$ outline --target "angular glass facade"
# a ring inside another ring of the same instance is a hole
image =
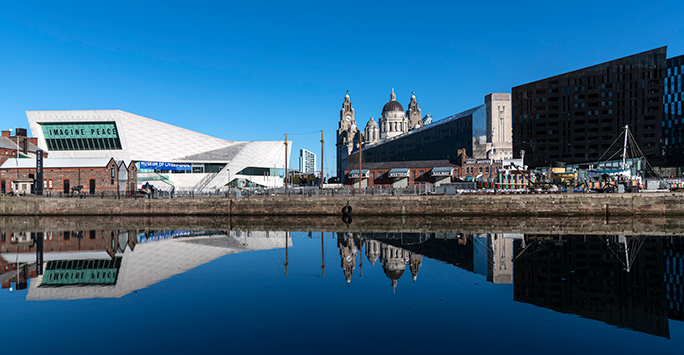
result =
[[[118,150],[122,149],[117,127],[115,122],[66,122],[64,123],[44,123],[40,124],[46,141],[48,151],[89,150]]]
[[[474,146],[474,138],[480,137],[483,142],[486,138],[486,108],[484,104],[469,110],[445,118],[425,127],[394,138],[378,144],[363,147],[363,162],[415,161],[424,160],[454,160],[458,158],[458,149],[465,149],[468,156],[473,156]],[[353,162],[358,164],[358,149],[347,159],[348,163]]]
[[[684,56],[667,59],[667,74],[664,84],[664,93],[663,97],[664,113],[662,124],[661,142],[662,150],[662,154],[675,164],[684,164],[684,144],[682,136],[684,135],[684,116],[682,113],[682,72],[684,69]]]

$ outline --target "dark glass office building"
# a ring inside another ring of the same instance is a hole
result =
[[[459,149],[465,149],[467,155],[472,156],[474,150],[478,149],[478,141],[472,138],[486,136],[486,105],[481,105],[474,108],[446,118],[419,129],[412,131],[407,134],[386,140],[376,144],[363,147],[363,162],[379,162],[433,160],[457,160],[459,156]],[[358,163],[358,149],[347,158],[347,163]]]
[[[684,131],[684,116],[682,113],[682,72],[684,68],[684,56],[667,59],[667,73],[664,83],[664,93],[663,97],[664,113],[662,124],[661,143],[663,156],[667,157],[667,162],[669,166],[680,166],[684,165],[684,143],[683,139]]]
[[[627,125],[647,159],[657,165],[662,158],[661,143],[661,128],[663,120],[663,94],[667,68],[666,47],[662,47],[512,88],[513,152],[515,158],[521,158],[521,151],[525,152],[525,163],[532,167],[542,167],[559,161],[571,164],[598,161],[603,155],[605,159],[618,154],[624,142],[615,140]]]

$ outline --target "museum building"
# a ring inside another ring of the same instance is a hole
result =
[[[292,145],[279,141],[260,141],[242,142],[230,141],[214,137],[120,110],[72,110],[66,111],[26,111],[31,131],[37,139],[37,145],[49,152],[51,158],[66,159],[87,159],[110,158],[116,161],[133,162],[137,171],[137,184],[149,182],[158,189],[170,191],[215,191],[229,184],[236,186],[256,186],[277,187],[283,185],[286,154],[288,160]]]

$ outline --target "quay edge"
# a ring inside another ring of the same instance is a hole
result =
[[[219,197],[164,199],[100,199],[93,197],[83,199],[75,198],[0,197],[0,215],[11,216],[222,216],[342,216],[342,208],[348,203],[352,208],[351,216],[573,216],[675,216],[684,215],[684,193],[644,193],[626,194],[550,194],[496,195],[397,196],[296,196],[224,198]]]

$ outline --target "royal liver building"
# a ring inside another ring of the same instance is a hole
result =
[[[361,138],[363,143],[363,154],[362,161],[369,162],[447,160],[458,161],[461,154],[468,158],[499,160],[512,158],[511,101],[510,93],[489,93],[484,98],[484,103],[470,109],[433,122],[430,113],[421,119],[421,112],[414,94],[410,98],[407,111],[397,100],[393,89],[389,101],[383,107],[380,119],[376,122],[372,116],[363,131],[357,128],[354,109],[348,94],[344,97],[337,134],[337,175],[343,183],[348,161],[353,161],[353,169],[357,169],[359,158],[358,149]]]
[[[337,133],[337,177],[341,179],[344,175],[346,157],[354,151],[358,147],[360,138],[362,138],[364,146],[378,143],[401,135],[415,129],[421,128],[425,125],[421,117],[421,111],[416,100],[415,94],[412,94],[408,106],[408,110],[404,111],[403,107],[396,99],[396,95],[392,89],[389,100],[383,107],[380,119],[376,122],[372,116],[361,133],[356,124],[354,109],[348,93],[345,96],[340,115],[339,127]]]

